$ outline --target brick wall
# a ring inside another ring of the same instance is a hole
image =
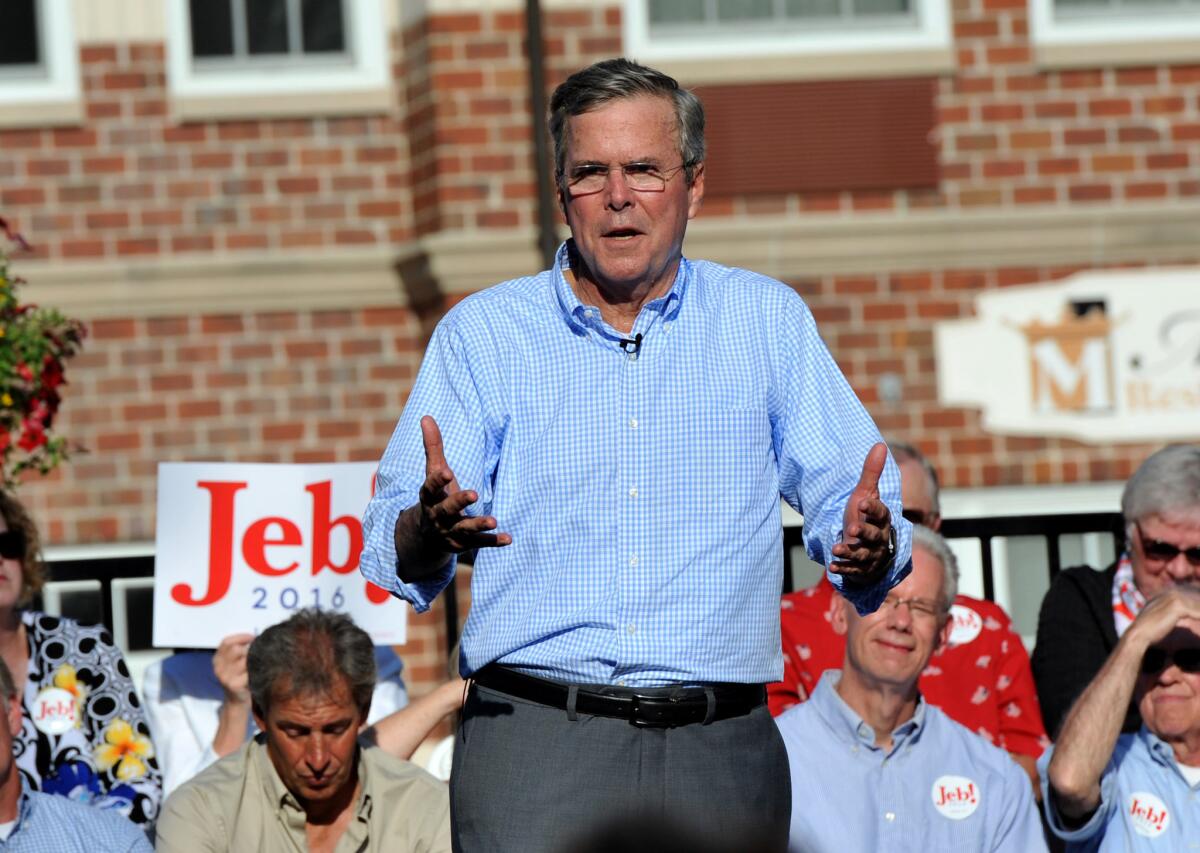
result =
[[[405,138],[395,117],[383,115],[298,120],[177,122],[169,118],[163,46],[159,43],[88,45],[81,50],[81,70],[87,122],[81,127],[0,131],[0,206],[16,219],[44,258],[66,261],[126,259],[205,253],[238,253],[394,243],[410,239],[413,227],[411,204],[405,189],[408,173]]]

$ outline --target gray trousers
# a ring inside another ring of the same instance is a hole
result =
[[[657,817],[677,822],[717,846],[726,844],[730,850],[786,850],[791,808],[790,774],[785,747],[765,704],[744,717],[674,728],[641,728],[623,720],[582,715],[570,720],[566,711],[537,704],[472,684],[464,708],[454,750],[450,793],[455,853],[560,853],[574,849],[592,831],[616,821],[643,821]]]

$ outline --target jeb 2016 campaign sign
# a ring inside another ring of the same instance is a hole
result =
[[[348,612],[378,645],[404,643],[406,609],[385,591],[367,582],[358,570],[363,541],[360,519],[373,490],[375,463],[312,465],[165,463],[159,465],[154,600],[154,644],[159,647],[215,648],[223,637],[234,632],[258,632],[282,620],[301,607],[314,606]]]

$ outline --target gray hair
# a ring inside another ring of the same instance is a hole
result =
[[[300,695],[324,695],[336,690],[340,679],[344,679],[357,708],[366,716],[376,681],[374,647],[369,635],[346,614],[304,607],[288,619],[268,628],[254,640],[248,651],[247,664],[249,687],[255,712],[266,718],[272,699],[283,700]]]
[[[943,568],[942,596],[944,609],[948,611],[957,596],[959,571],[956,557],[944,538],[938,533],[926,527],[914,525],[912,529],[912,546],[914,550],[920,548],[938,560]]]
[[[1151,515],[1158,515],[1168,519],[1184,514],[1200,514],[1200,445],[1170,445],[1156,452],[1147,458],[1127,482],[1122,495],[1121,508],[1127,527]]]
[[[926,474],[929,481],[933,512],[940,514],[940,483],[936,469],[930,461],[912,444],[901,441],[888,441],[888,446],[897,465],[910,460],[917,462]]]
[[[10,700],[18,694],[10,671],[6,663],[0,658],[0,695],[6,700]]]
[[[668,75],[624,58],[617,58],[598,62],[573,74],[555,89],[550,102],[549,130],[554,144],[556,179],[561,188],[565,177],[567,120],[595,109],[612,101],[647,95],[664,98],[671,102],[676,116],[678,136],[677,143],[684,166],[684,174],[689,185],[694,181],[695,167],[705,160],[704,111],[699,98]]]

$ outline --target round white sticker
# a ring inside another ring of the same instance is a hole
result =
[[[931,795],[934,807],[942,816],[955,820],[962,820],[974,813],[980,804],[981,794],[979,787],[974,781],[966,777],[945,774],[934,781],[931,791]]]
[[[1127,819],[1135,831],[1141,836],[1153,838],[1163,834],[1168,828],[1170,821],[1170,816],[1163,801],[1153,794],[1146,792],[1136,791],[1131,794],[1126,812]]]
[[[972,609],[955,603],[951,608],[952,631],[949,641],[950,646],[964,645],[971,642],[977,638],[983,629],[983,622],[979,614]]]
[[[32,711],[34,725],[42,732],[49,735],[61,734],[75,727],[77,723],[77,707],[74,695],[65,689],[53,687],[48,687],[38,693]]]

